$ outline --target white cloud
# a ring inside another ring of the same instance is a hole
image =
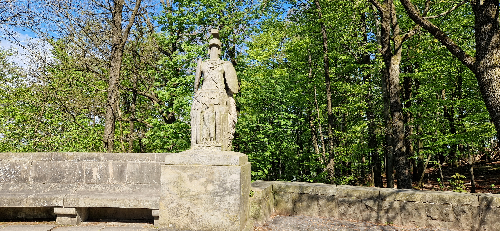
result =
[[[8,40],[4,38],[0,41],[0,47],[6,50],[12,50],[15,54],[9,58],[14,63],[23,68],[30,69],[28,68],[32,67],[39,65],[42,60],[46,61],[50,61],[52,57],[51,51],[52,47],[51,45],[39,39],[34,37],[34,35],[25,34],[18,32],[14,32],[14,39]]]

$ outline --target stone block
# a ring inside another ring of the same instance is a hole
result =
[[[500,208],[500,195],[498,194],[479,194],[482,195],[478,197],[478,200],[481,207],[484,208],[491,207]]]
[[[55,229],[53,228],[57,227],[54,225],[50,225],[39,224],[35,225],[9,225],[3,228],[3,230],[14,231],[27,231],[25,230],[34,231],[50,231]]]
[[[320,195],[314,194],[309,194],[301,193],[300,195],[299,193],[297,198],[293,203],[293,213],[294,215],[315,216],[320,216],[319,209],[320,211],[319,206],[318,202],[319,202]]]
[[[26,161],[0,161],[0,183],[27,183],[29,182],[30,170],[30,162]]]
[[[338,213],[340,217],[340,214],[344,217],[351,219],[357,220],[361,220],[363,218],[362,214],[364,207],[364,205],[361,199],[343,197],[345,198],[337,198],[338,208]]]
[[[397,201],[418,202],[427,202],[427,192],[419,191],[420,190],[406,189],[396,189],[378,188],[380,195],[380,199],[390,201]]]
[[[455,220],[455,224],[458,230],[475,230],[477,225],[478,223],[479,225],[478,218],[480,217],[479,208],[478,206],[466,205],[460,205],[452,204],[453,216],[454,214]]]
[[[335,196],[333,195],[321,195],[318,199],[319,212],[322,216],[334,218],[340,218],[340,216],[338,212],[338,204]]]
[[[363,199],[368,199],[375,200],[379,198],[379,189],[377,188],[368,187],[350,186],[344,185],[340,185],[336,187],[336,194],[335,194],[338,198],[342,198]]]
[[[404,222],[401,217],[400,212],[401,204],[403,204],[406,202],[394,201],[388,201],[380,200],[378,204],[377,211],[377,222],[381,223],[392,224],[400,224]]]
[[[10,183],[6,183],[4,184],[0,184],[0,207],[46,207],[63,206],[63,199],[66,194],[70,192],[72,185],[70,184],[66,185],[56,184],[32,184]]]
[[[180,160],[172,159],[166,160],[167,165],[161,166],[161,192],[159,225],[163,228],[185,230],[243,230],[247,224],[249,206],[248,204],[250,189],[250,163],[246,162],[246,158],[241,157],[242,154],[231,152],[218,152],[221,158],[209,155],[193,156],[189,152],[185,154],[173,155]],[[171,163],[181,163],[190,165],[175,165]],[[204,165],[215,163],[219,165]],[[216,161],[208,160],[213,157]],[[193,160],[181,160],[187,158]]]
[[[60,208],[56,207],[55,209],[54,207],[54,215],[55,213],[57,217],[56,219],[56,223],[60,225],[77,225],[86,220],[88,216],[88,208]]]
[[[274,212],[274,197],[272,189],[273,187],[272,182],[256,181],[251,184],[251,191],[249,201],[250,208],[249,211],[249,217],[252,225],[261,225],[268,221]]]
[[[437,204],[425,203],[426,207],[426,213],[428,222],[429,221],[452,222],[456,222],[456,218],[451,204]],[[433,227],[435,226],[430,226]]]
[[[279,192],[274,192],[274,209],[276,214],[288,216],[289,215],[293,215],[294,213],[293,203],[298,200],[299,194],[295,193]]]
[[[239,166],[243,164],[248,162],[248,157],[240,153],[228,151],[204,150],[203,149],[197,150],[191,149],[186,151],[178,153],[170,154],[165,157],[165,164],[170,165],[195,165],[218,166]]]
[[[429,203],[442,204],[465,205],[469,205],[478,206],[479,204],[479,199],[477,194],[463,193],[451,192],[431,191],[429,192],[424,192],[427,194],[426,197],[426,201]]]
[[[275,181],[277,182],[273,182],[273,191],[280,192],[297,193],[306,194],[329,195],[335,195],[337,191],[337,189],[336,185],[331,185],[319,183],[294,182],[283,182]]]
[[[160,225],[159,220],[160,213],[158,209],[153,209],[155,210],[151,210],[151,212],[153,219],[153,223],[155,227],[158,227]]]
[[[126,182],[130,184],[160,184],[161,165],[157,162],[128,162],[126,170]]]
[[[108,162],[109,179],[109,183],[112,184],[121,184],[126,183],[127,179],[127,174],[126,176],[127,170],[127,163],[125,162],[112,161]]]
[[[159,185],[147,185],[84,185],[80,187],[75,191],[65,196],[64,203],[64,207],[103,207],[126,208],[138,208],[157,209],[159,208],[160,194],[160,189]]]
[[[361,206],[362,210],[360,212],[360,216],[362,221],[374,222],[378,222],[379,220],[379,207],[381,202],[380,200],[370,199],[365,199],[361,200]]]
[[[401,221],[400,225],[411,225],[421,227],[425,227],[427,224],[427,204],[419,202],[405,202],[400,204],[399,211],[401,217]]]
[[[498,230],[498,227],[500,227],[500,218],[499,220],[500,214],[500,195],[492,194],[486,195],[488,194],[484,194],[479,197],[480,201],[479,212],[480,216],[479,223],[480,230]]]
[[[85,183],[88,184],[98,184],[109,183],[109,178],[110,178],[109,174],[110,172],[108,168],[108,163],[104,162],[84,162],[83,161],[85,177],[84,175]]]
[[[84,179],[83,162],[59,161],[33,161],[30,175],[33,182],[36,183],[65,183],[69,184],[74,183],[83,183]]]

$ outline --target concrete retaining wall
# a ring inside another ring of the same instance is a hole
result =
[[[251,210],[251,217],[257,225],[264,223],[272,214],[287,215],[301,215],[330,217],[342,219],[351,219],[378,223],[435,228],[439,227],[458,230],[500,230],[500,195],[445,192],[388,189],[380,188],[332,185],[312,183],[290,182],[271,182],[257,181],[252,184]]]

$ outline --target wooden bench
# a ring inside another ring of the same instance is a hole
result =
[[[13,212],[17,208],[46,208],[41,213],[53,212],[47,216],[55,216],[58,224],[77,224],[87,219],[89,212],[89,208],[108,208],[145,209],[149,211],[153,219],[157,222],[160,197],[160,185],[161,165],[165,159],[166,153],[24,153],[0,153],[0,217],[6,217],[2,213],[20,217]]]

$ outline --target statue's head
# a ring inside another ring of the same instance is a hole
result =
[[[209,51],[210,59],[219,59],[219,56],[221,52],[221,43],[219,39],[219,34],[218,29],[213,29],[212,28],[211,33],[213,37],[209,42]]]

